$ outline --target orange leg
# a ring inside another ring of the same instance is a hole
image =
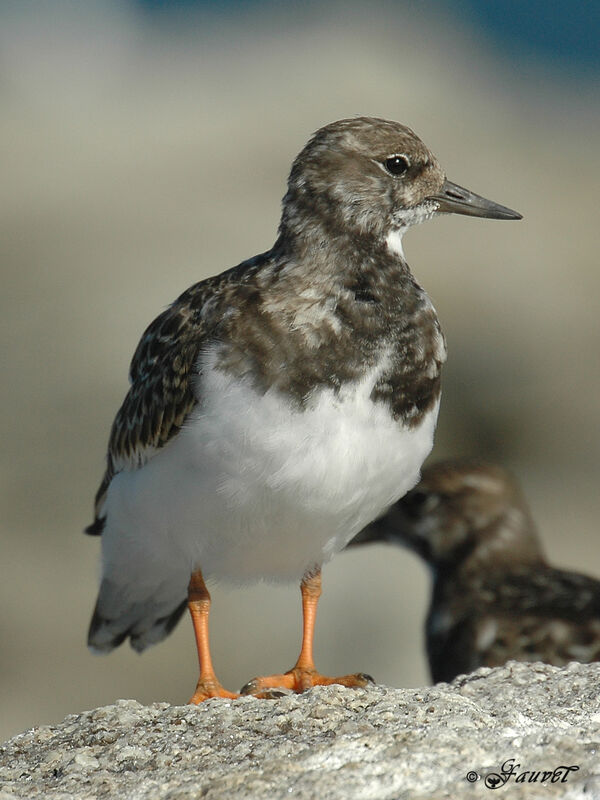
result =
[[[269,689],[278,688],[290,689],[299,693],[304,691],[316,685],[340,684],[349,687],[363,687],[374,680],[369,676],[362,673],[330,678],[318,673],[314,665],[313,650],[314,630],[318,603],[321,593],[321,570],[317,569],[306,573],[301,583],[303,618],[303,629],[302,644],[300,654],[294,667],[285,673],[259,677],[253,679],[242,688],[241,693],[269,697]]]
[[[192,619],[196,641],[200,671],[200,675],[195,692],[189,702],[193,704],[197,704],[211,697],[235,698],[237,695],[226,690],[222,687],[215,674],[210,653],[208,623],[211,599],[200,569],[192,574],[188,588],[188,606]]]

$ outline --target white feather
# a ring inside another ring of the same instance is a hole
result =
[[[399,255],[404,261],[405,259],[402,240],[406,229],[407,228],[391,229],[386,238],[386,244],[389,250],[396,255]]]

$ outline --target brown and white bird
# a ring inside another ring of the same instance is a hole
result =
[[[89,632],[90,648],[107,653],[127,638],[138,652],[167,636],[188,604],[195,630],[201,673],[192,703],[213,696],[233,696],[219,684],[212,667],[208,639],[209,596],[205,576],[242,584],[257,580],[301,580],[304,620],[302,650],[293,670],[252,680],[243,691],[257,693],[279,686],[301,691],[322,682],[364,686],[364,674],[329,679],[315,672],[311,640],[321,587],[320,568],[362,528],[416,483],[422,462],[431,449],[440,395],[440,371],[447,351],[434,308],[410,272],[401,247],[402,234],[412,225],[446,212],[502,219],[519,219],[518,214],[448,182],[435,157],[411,130],[395,122],[365,117],[333,122],[315,133],[292,165],[276,243],[270,250],[188,289],[148,327],[137,348],[130,369],[130,389],[114,421],[109,441],[106,472],[96,498],[96,518],[87,532],[102,535],[102,581]]]
[[[511,659],[522,661],[540,661],[559,666],[571,661],[590,662],[600,660],[600,580],[551,567],[546,560],[527,505],[516,481],[501,467],[478,462],[448,461],[425,467],[421,482],[381,517],[357,536],[351,545],[382,541],[403,545],[421,556],[431,569],[433,580],[432,597],[426,623],[426,647],[433,681],[447,681],[482,666],[499,666]]]

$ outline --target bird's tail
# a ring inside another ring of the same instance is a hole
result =
[[[129,637],[132,648],[139,652],[165,638],[174,629],[186,608],[186,596],[185,585],[177,591],[170,587],[169,591],[148,592],[145,596],[128,597],[118,585],[105,578],[102,582],[88,632],[88,646],[94,653],[108,653]]]

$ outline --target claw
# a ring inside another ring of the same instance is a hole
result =
[[[248,682],[241,690],[240,695],[253,695],[261,698],[266,697],[270,699],[282,696],[290,692],[301,693],[315,686],[337,684],[352,688],[363,688],[375,682],[373,678],[365,673],[360,673],[337,677],[326,677],[315,670],[296,667],[286,673],[267,676],[257,677]]]
[[[195,691],[192,697],[189,701],[189,704],[199,704],[205,700],[210,698],[217,697],[227,699],[235,699],[240,696],[227,690],[217,681],[199,680]]]

